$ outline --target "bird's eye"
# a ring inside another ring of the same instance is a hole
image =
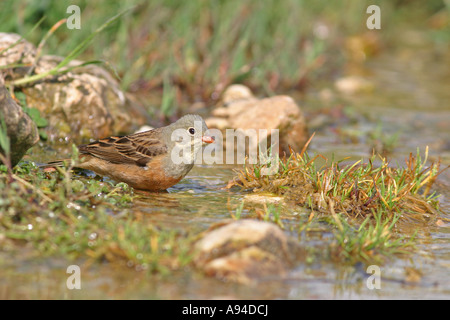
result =
[[[195,129],[191,127],[191,128],[188,129],[189,133],[192,135],[196,134],[195,133]]]

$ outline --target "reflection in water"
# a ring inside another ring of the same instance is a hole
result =
[[[218,167],[206,167],[198,166],[193,169],[188,176],[179,183],[171,188],[167,192],[157,193],[153,193],[136,191],[136,197],[134,201],[133,210],[134,214],[138,212],[144,214],[145,219],[168,227],[185,229],[188,225],[190,231],[202,231],[208,228],[211,224],[224,219],[229,219],[241,200],[241,195],[223,189],[233,174],[231,170]]]

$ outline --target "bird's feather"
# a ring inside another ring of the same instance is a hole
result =
[[[120,137],[113,136],[105,139],[101,139],[86,145],[79,146],[80,156],[87,155],[93,156],[112,163],[121,164],[135,164],[139,166],[145,166],[154,157],[168,153],[168,148],[158,137],[160,129],[156,129],[148,131]]]

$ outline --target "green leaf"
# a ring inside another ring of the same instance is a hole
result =
[[[35,123],[38,128],[42,128],[47,126],[48,125],[48,121],[45,118],[41,117],[40,112],[39,110],[35,108],[31,108],[25,107],[24,110],[31,118]]]
[[[25,109],[27,107],[26,96],[22,91],[15,91],[14,94],[17,99],[18,101],[19,99],[20,106]]]

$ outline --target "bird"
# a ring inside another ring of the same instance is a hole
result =
[[[122,136],[113,136],[95,141],[91,143],[78,146],[79,160],[73,167],[90,170],[102,176],[106,176],[118,182],[124,182],[135,189],[154,192],[164,191],[176,184],[185,177],[193,167],[199,151],[203,146],[214,142],[214,137],[204,134],[209,129],[200,115],[189,114],[182,117],[170,125],[138,133]],[[63,159],[45,164],[46,169],[63,164]]]

